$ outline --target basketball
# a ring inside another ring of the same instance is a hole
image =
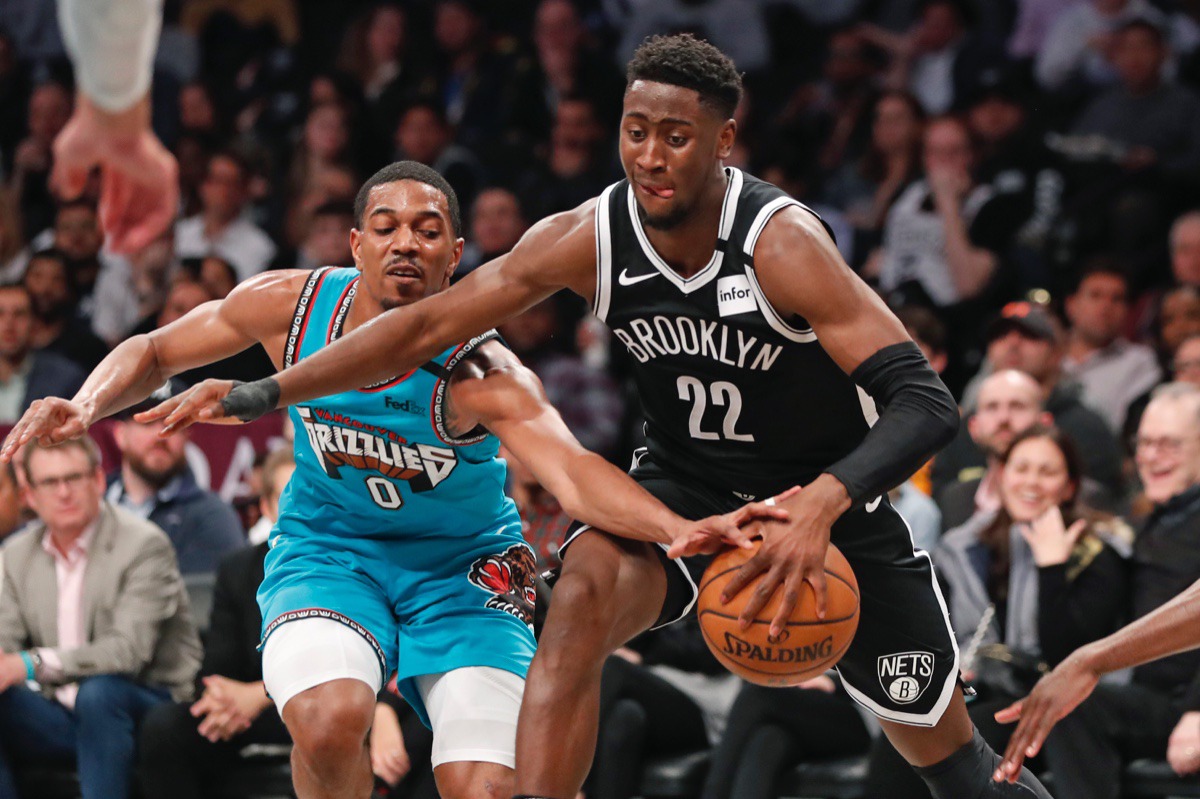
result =
[[[717,556],[704,573],[697,602],[698,618],[704,639],[718,661],[733,673],[750,682],[773,687],[793,686],[818,676],[837,663],[849,647],[858,626],[859,608],[859,590],[854,574],[842,553],[831,543],[827,550],[825,564],[827,602],[825,619],[817,620],[814,594],[807,584],[780,637],[774,641],[769,634],[770,625],[783,599],[778,591],[745,630],[739,628],[738,617],[763,575],[752,581],[725,606],[719,601],[722,590],[738,569],[756,553],[760,542],[756,541],[754,549],[730,549]]]

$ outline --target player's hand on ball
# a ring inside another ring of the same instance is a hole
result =
[[[826,608],[825,554],[829,544],[832,525],[849,504],[844,487],[833,476],[823,475],[812,483],[780,500],[780,505],[789,511],[790,517],[786,522],[774,521],[763,524],[763,547],[731,578],[720,598],[725,604],[757,577],[763,576],[738,618],[742,629],[747,629],[778,589],[783,591],[782,600],[770,626],[771,636],[779,636],[797,604],[806,582],[814,593],[817,618],[824,619]]]
[[[1036,756],[1054,725],[1070,713],[1091,694],[1099,680],[1099,674],[1087,665],[1086,646],[1065,659],[1050,673],[1042,677],[1029,696],[996,713],[994,718],[1002,723],[1020,722],[1010,739],[1002,761],[993,776],[994,781],[1016,782],[1025,758]]]
[[[784,493],[761,502],[753,502],[727,514],[709,517],[685,524],[673,539],[668,551],[668,556],[674,558],[705,554],[713,554],[728,546],[750,548],[752,539],[762,534],[761,521],[786,521],[789,517],[788,512],[776,503],[794,494],[799,489],[790,489]]]
[[[69,439],[80,437],[86,432],[92,421],[91,413],[81,404],[57,397],[50,397],[34,401],[25,412],[9,434],[0,450],[0,461],[11,462],[19,448],[33,439],[45,445],[53,445]]]
[[[226,416],[222,401],[234,388],[236,382],[229,380],[208,379],[166,400],[155,407],[134,416],[135,421],[146,424],[162,420],[163,425],[160,435],[167,435],[197,423],[240,424],[239,418]]]

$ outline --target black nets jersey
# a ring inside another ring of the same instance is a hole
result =
[[[726,168],[728,181],[716,248],[709,263],[690,278],[682,278],[655,252],[643,228],[633,192],[624,179],[604,190],[596,208],[597,285],[593,309],[632,355],[635,381],[644,414],[648,452],[662,467],[744,495],[762,497],[811,480],[857,446],[877,417],[874,402],[830,358],[805,320],[780,314],[768,303],[753,270],[755,244],[769,220],[776,212],[793,205],[812,212],[780,189],[734,168]]]

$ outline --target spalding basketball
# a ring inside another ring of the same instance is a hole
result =
[[[859,610],[859,590],[855,576],[842,553],[832,543],[827,549],[825,567],[827,598],[825,619],[816,618],[814,593],[807,584],[781,635],[775,640],[769,635],[770,625],[783,599],[778,590],[745,631],[739,628],[738,617],[763,575],[755,579],[725,605],[720,602],[721,591],[739,568],[756,553],[760,542],[756,541],[754,549],[730,549],[717,556],[704,573],[697,602],[698,619],[705,641],[718,660],[733,673],[748,681],[765,686],[793,686],[818,676],[837,663],[848,648],[857,629]]]

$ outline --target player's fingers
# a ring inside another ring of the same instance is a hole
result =
[[[805,573],[804,581],[810,585],[814,593],[816,615],[818,619],[825,619],[827,604],[827,584],[823,564]]]
[[[782,589],[782,599],[779,607],[770,625],[770,636],[774,639],[778,639],[786,627],[793,611],[799,602],[802,582],[790,577],[784,582]]]
[[[123,224],[132,198],[133,186],[130,180],[119,171],[104,166],[101,175],[101,189],[98,210],[101,226],[105,233],[120,236],[124,231]]]
[[[182,403],[188,392],[186,392],[170,398],[149,409],[133,415],[135,421],[144,424],[159,420],[169,415]]]
[[[761,579],[750,595],[739,616],[739,627],[744,630],[748,628],[768,602],[783,581],[783,569],[776,567],[767,572]]]
[[[799,486],[794,486],[776,495],[772,498],[777,502],[781,502],[799,493],[803,489]]]
[[[56,156],[49,181],[51,191],[63,200],[73,200],[82,194],[85,189],[90,168],[80,168],[78,164],[69,159],[61,158]]]
[[[747,584],[768,568],[768,560],[760,554],[748,560],[727,583],[721,595],[721,603],[725,604],[744,589]]]
[[[769,504],[765,502],[756,502],[745,505],[730,515],[737,525],[744,525],[757,520],[770,521],[786,521],[790,519],[790,514],[786,509],[773,504]]]

